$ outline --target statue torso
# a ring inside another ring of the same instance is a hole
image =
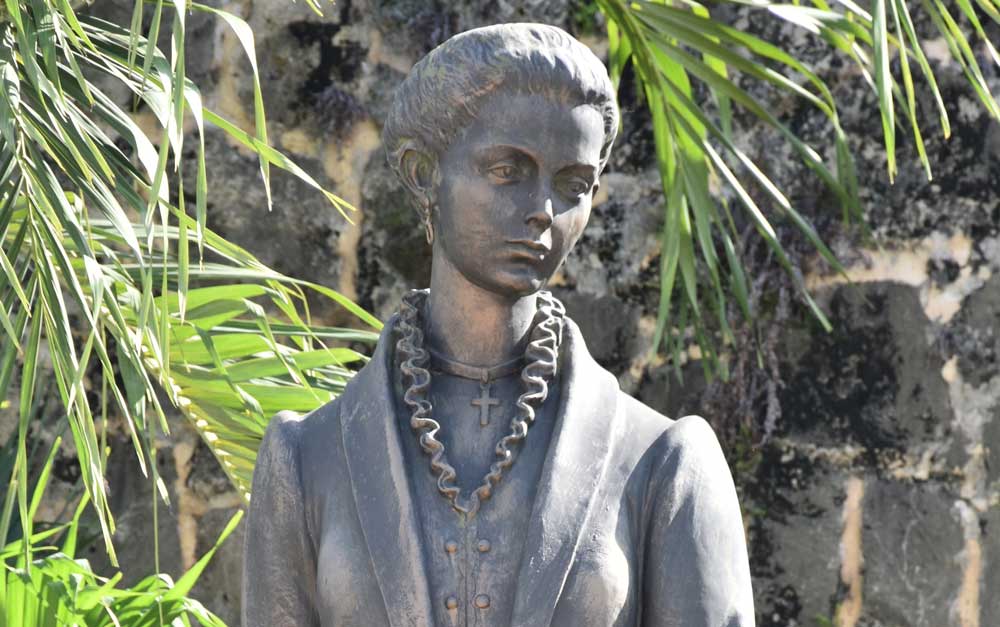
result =
[[[429,462],[409,424],[409,414],[401,400],[402,390],[396,386],[397,422],[420,525],[429,587],[436,626],[509,625],[515,596],[518,570],[524,546],[524,532],[530,517],[537,486],[551,438],[559,401],[559,384],[555,381],[544,404],[537,410],[535,422],[514,463],[491,496],[471,518],[455,510],[438,490]],[[448,461],[457,471],[457,484],[465,495],[478,487],[495,457],[494,449],[498,440],[507,433],[521,387],[518,374],[499,379],[489,386],[488,413],[472,401],[483,398],[482,389],[476,381],[434,372],[430,394],[435,419],[443,424],[438,437],[444,444]]]
[[[410,428],[408,412],[397,411],[393,361],[384,334],[376,354],[340,398],[305,417],[283,414],[273,421],[261,447],[246,539],[245,624],[251,626],[361,627],[414,625],[549,626],[742,627],[753,625],[749,572],[738,503],[722,452],[708,424],[695,416],[672,422],[620,392],[614,378],[591,360],[575,326],[571,325],[556,392],[544,404],[515,463],[473,520],[463,520],[437,490],[427,459]],[[469,446],[464,456],[458,444],[450,458],[466,490],[479,484],[499,432],[470,437],[463,431],[479,431],[478,410],[469,411],[477,385],[454,394],[430,394],[438,412],[461,414],[450,434]],[[513,396],[498,388],[492,396]],[[490,417],[501,423],[500,409]],[[481,552],[480,539],[490,544]]]

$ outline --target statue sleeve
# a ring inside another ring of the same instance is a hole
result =
[[[314,546],[306,521],[298,445],[302,424],[296,414],[281,412],[271,420],[260,446],[253,475],[252,488],[245,540],[242,588],[242,627],[319,627],[319,622],[315,603],[317,566]]]
[[[649,627],[753,627],[755,621],[747,550],[740,509],[732,477],[718,441],[711,427],[700,417],[688,416],[673,424],[662,436],[666,449],[651,475],[647,503],[649,511],[643,586],[643,625]]]

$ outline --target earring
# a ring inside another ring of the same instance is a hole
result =
[[[423,227],[424,227],[426,240],[429,245],[433,245],[434,234],[432,220],[432,207],[428,205],[422,219]]]
[[[424,225],[426,239],[428,244],[431,245],[433,244],[433,236],[434,236],[432,223],[429,216],[424,219],[423,225]]]

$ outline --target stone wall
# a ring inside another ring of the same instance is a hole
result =
[[[744,10],[720,15],[730,23],[792,46],[825,74],[844,106],[842,117],[859,160],[864,209],[876,240],[866,240],[840,224],[840,210],[815,179],[804,174],[781,139],[744,116],[737,116],[739,144],[777,179],[845,261],[852,283],[827,271],[790,227],[775,216],[780,233],[836,327],[824,334],[755,237],[746,238],[746,252],[761,322],[757,329],[740,329],[727,357],[734,376],[727,382],[705,379],[694,348],[685,357],[683,385],[662,358],[648,355],[656,311],[662,199],[652,149],[651,127],[627,77],[622,90],[624,125],[586,233],[553,284],[600,362],[619,376],[623,388],[667,415],[704,414],[719,431],[737,479],[745,513],[760,626],[987,626],[1000,624],[1000,256],[1000,126],[978,107],[957,65],[943,60],[941,39],[928,46],[952,117],[953,137],[945,142],[932,124],[925,127],[935,178],[928,183],[904,134],[896,184],[888,183],[874,98],[853,68],[811,37]],[[247,19],[255,34],[271,138],[304,168],[360,209],[349,224],[317,193],[280,172],[273,173],[274,209],[268,213],[255,159],[214,129],[207,134],[211,227],[283,272],[334,287],[385,318],[405,289],[427,284],[429,256],[414,215],[386,164],[378,134],[394,89],[413,62],[442,40],[469,27],[504,21],[544,21],[568,28],[605,55],[599,22],[580,0],[341,0],[321,17],[285,0],[238,0],[222,5]],[[174,499],[159,511],[162,566],[175,574],[204,551],[238,505],[208,450],[177,420],[173,436],[161,443],[160,462]],[[216,20],[194,13],[189,22],[188,65],[209,106],[249,129],[253,115],[248,65],[234,36]],[[151,570],[151,496],[123,439],[109,481],[119,515],[119,546],[126,575],[133,579]],[[220,553],[196,592],[207,606],[238,626],[241,536],[236,535]],[[799,102],[775,103],[793,128],[821,145],[830,136],[820,117]],[[98,2],[93,12],[126,23],[130,3]],[[347,319],[335,307],[316,303],[320,321],[340,324]],[[1000,74],[994,66],[988,80],[1000,94]]]

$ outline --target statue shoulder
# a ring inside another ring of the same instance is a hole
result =
[[[298,444],[304,416],[292,411],[285,410],[278,413],[272,417],[268,424],[258,450],[257,464],[259,468],[264,462],[271,462],[271,458],[276,457],[285,462],[291,461],[297,465],[298,461]]]
[[[725,469],[728,478],[728,467],[718,439],[711,425],[700,415],[688,415],[675,420],[665,416],[634,398],[622,392],[619,399],[624,419],[624,432],[633,446],[641,446],[645,449],[652,449],[652,458],[658,460],[661,466],[675,468],[679,465],[700,473],[704,472],[708,475],[718,475],[713,470],[719,468]]]
[[[330,436],[339,431],[339,397],[304,415],[288,410],[281,411],[274,415],[269,422],[262,440],[258,453],[257,466],[261,464],[264,457],[280,456],[283,462],[295,468],[303,465],[303,457],[308,458],[313,452],[314,444],[318,442],[330,442]]]
[[[667,448],[676,447],[692,447],[700,449],[718,447],[718,440],[712,427],[704,418],[698,415],[689,415],[676,419],[670,418],[621,391],[619,401],[622,405],[627,430],[637,430],[648,434],[648,436],[661,441],[661,445]]]
[[[674,426],[678,422],[664,415],[624,392],[620,390],[618,399],[619,409],[625,433],[631,438],[637,438],[643,441],[647,446],[652,445],[662,438],[663,434]]]
[[[649,467],[648,480],[643,485],[644,520],[650,521],[646,534],[646,580],[643,584],[650,602],[648,616],[659,625],[658,617],[685,617],[681,622],[748,627],[754,626],[753,597],[741,510],[731,473],[716,434],[708,422],[699,416],[690,415],[668,423],[648,451]]]
[[[717,499],[721,502],[736,503],[736,493],[730,469],[715,431],[705,419],[697,415],[689,415],[670,422],[662,431],[655,443],[651,446],[653,465],[650,479],[675,496],[685,494],[692,498],[713,500]]]

